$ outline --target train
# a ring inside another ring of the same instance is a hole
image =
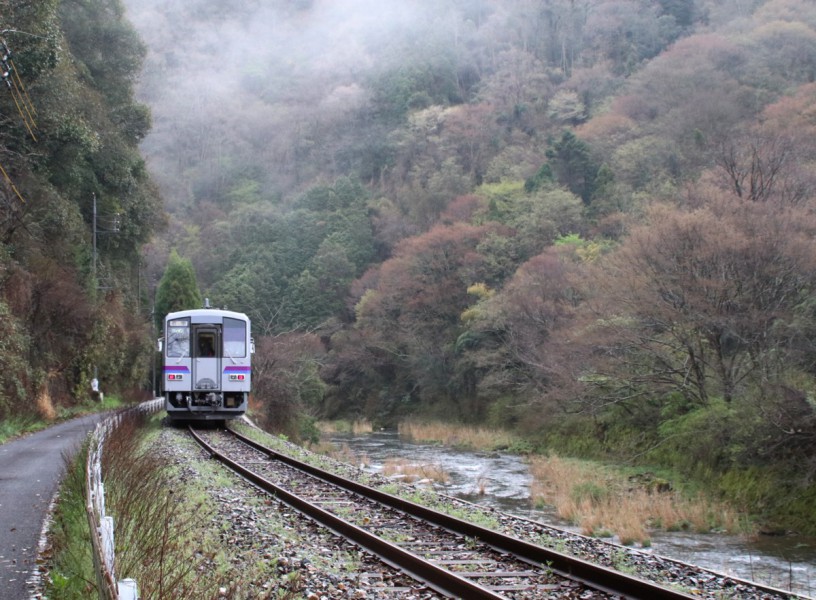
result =
[[[199,421],[224,421],[241,417],[247,411],[252,378],[252,356],[255,350],[250,320],[246,314],[210,307],[207,301],[204,308],[170,312],[164,319],[163,337],[158,340],[158,349],[162,354],[162,392],[166,412],[170,422]]]

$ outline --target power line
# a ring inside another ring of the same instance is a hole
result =
[[[21,202],[25,204],[25,200],[9,176],[4,168],[0,164],[0,171],[8,183],[14,191]]]
[[[36,142],[37,138],[34,132],[37,128],[35,120],[36,110],[11,58],[12,52],[4,38],[0,38],[0,78],[5,83],[9,90],[15,105],[32,139]],[[24,198],[5,169],[0,164],[0,172],[22,203],[26,202]]]
[[[34,141],[38,141],[34,132],[37,128],[34,117],[36,110],[33,105],[11,57],[12,53],[5,39],[0,38],[0,49],[2,53],[0,60],[0,78],[6,83],[16,107],[29,133]]]

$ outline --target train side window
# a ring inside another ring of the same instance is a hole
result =
[[[238,319],[228,318],[224,318],[223,323],[224,351],[224,355],[228,357],[239,358],[246,357],[246,322]]]
[[[189,357],[190,353],[190,333],[189,324],[185,321],[171,321],[168,325],[166,339],[167,356],[176,358]]]

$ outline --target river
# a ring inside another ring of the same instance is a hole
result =
[[[575,532],[575,528],[559,520],[554,513],[531,508],[530,499],[531,477],[524,459],[516,455],[462,451],[436,445],[420,444],[402,440],[396,432],[385,431],[358,435],[335,433],[327,438],[339,447],[347,446],[355,456],[364,457],[364,471],[381,472],[386,459],[403,459],[420,464],[438,464],[449,476],[448,483],[434,485],[437,491],[478,504]],[[643,550],[743,579],[747,579],[809,596],[816,594],[816,539],[796,536],[761,537],[753,539],[732,535],[653,531],[650,547]]]

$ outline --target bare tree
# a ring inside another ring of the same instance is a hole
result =
[[[809,240],[816,229],[816,221],[805,211],[783,209],[773,203],[746,203],[723,196],[709,206],[688,212],[664,206],[653,208],[648,224],[637,229],[597,276],[594,306],[598,311],[598,349],[606,361],[605,374],[619,382],[613,389],[678,391],[696,403],[705,404],[713,394],[730,401],[746,382],[778,381],[783,371],[797,361],[797,345],[791,325],[798,317],[799,306],[816,285],[816,255]]]
[[[723,172],[729,185],[738,197],[752,201],[766,201],[772,196],[783,196],[787,200],[795,202],[802,199],[801,191],[791,182],[791,170],[795,157],[792,144],[785,136],[753,134],[722,142],[719,151],[715,158],[717,164]]]

